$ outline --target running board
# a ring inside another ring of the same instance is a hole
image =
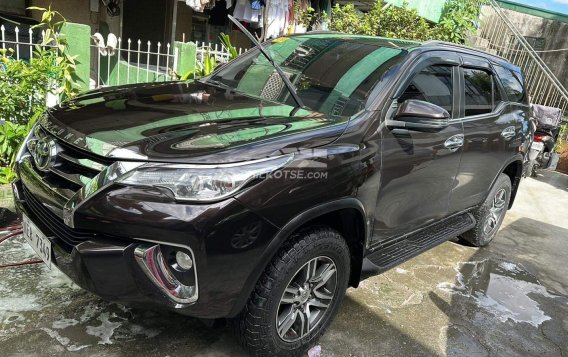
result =
[[[377,266],[378,271],[383,272],[426,251],[471,229],[476,225],[476,221],[471,213],[465,213],[448,219],[412,234],[387,246],[379,248],[377,250],[366,257],[370,262]]]

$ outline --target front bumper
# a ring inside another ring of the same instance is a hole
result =
[[[27,215],[53,243],[52,263],[81,287],[107,300],[138,306],[167,308],[186,315],[207,318],[227,317],[240,309],[234,305],[242,301],[243,287],[251,273],[257,269],[258,259],[278,230],[270,223],[242,206],[237,200],[231,199],[216,204],[197,206],[178,204],[157,196],[156,192],[143,192],[147,190],[130,187],[113,187],[98,194],[77,212],[75,227],[70,229],[43,198],[45,186],[24,176],[13,184],[17,210]],[[155,282],[136,258],[135,249],[157,244],[165,254],[181,248],[192,252],[195,265],[195,281],[186,275],[178,276],[179,280],[188,285],[195,283],[199,290],[195,301],[187,303],[176,301]],[[248,232],[257,236],[241,238]]]

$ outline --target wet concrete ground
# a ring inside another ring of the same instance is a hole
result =
[[[557,356],[568,355],[568,206],[568,176],[549,172],[540,178],[524,180],[514,207],[507,215],[504,225],[492,245],[482,250],[448,242],[382,275],[365,280],[358,289],[350,289],[337,318],[320,341],[323,356],[430,356],[434,355],[463,356]],[[166,312],[142,311],[103,301],[75,286],[63,275],[38,264],[28,266],[0,269],[0,352],[4,356],[43,356],[56,354],[75,356],[236,356],[245,355],[227,328],[206,328],[201,322]],[[32,250],[19,238],[0,244],[0,264],[36,259]]]

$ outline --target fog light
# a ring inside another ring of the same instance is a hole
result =
[[[184,270],[190,270],[193,266],[193,261],[191,257],[189,255],[182,251],[177,251],[175,256],[178,267]]]

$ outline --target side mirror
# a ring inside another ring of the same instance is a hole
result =
[[[439,131],[449,126],[450,115],[448,111],[437,105],[428,102],[411,99],[402,103],[398,108],[392,120],[387,120],[387,126],[395,128],[405,129],[419,131]]]

